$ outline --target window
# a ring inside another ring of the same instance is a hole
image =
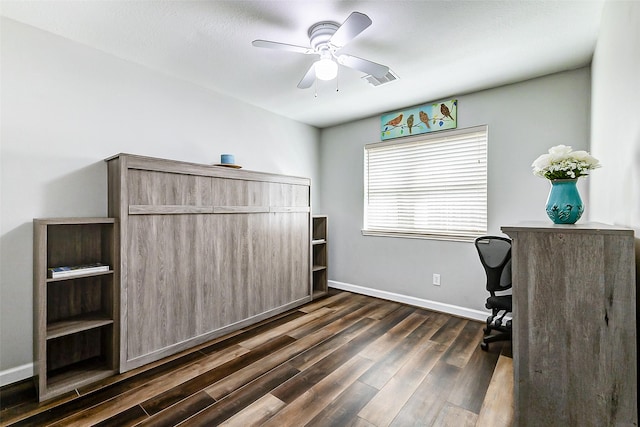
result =
[[[407,140],[366,144],[364,152],[364,235],[383,235],[401,237],[416,237],[455,240],[471,240],[487,233],[487,125],[470,128],[423,135]]]

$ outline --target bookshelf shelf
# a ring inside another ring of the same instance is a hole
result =
[[[47,390],[43,400],[60,395],[74,389],[84,386],[113,375],[115,371],[109,368],[106,361],[100,358],[94,358],[65,366],[64,368],[51,372],[49,376]]]
[[[113,319],[106,315],[97,313],[82,315],[56,322],[50,323],[47,326],[47,340],[53,339],[72,334],[108,325],[113,324]]]
[[[89,277],[105,275],[113,275],[114,271],[115,270],[109,270],[107,271],[90,273],[80,274],[73,276],[68,277],[52,278],[48,278],[47,277],[46,282],[54,282],[67,281]]]

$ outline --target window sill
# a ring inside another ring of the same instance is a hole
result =
[[[423,239],[430,240],[450,241],[461,242],[474,242],[477,237],[484,236],[486,233],[474,235],[448,235],[428,234],[384,231],[366,230],[362,229],[361,232],[363,236],[387,237],[398,238]]]

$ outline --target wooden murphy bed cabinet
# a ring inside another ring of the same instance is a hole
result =
[[[571,225],[557,225],[542,223],[526,223],[501,229],[512,238],[513,308],[513,349],[515,392],[515,426],[637,426],[636,282],[635,277],[634,230],[602,224],[590,223]]]
[[[117,221],[113,218],[59,218],[55,219],[34,219],[34,376],[40,401],[57,396],[114,374],[117,370],[118,336],[117,296],[118,282]],[[75,271],[73,276],[49,278],[47,269],[64,266],[73,267],[101,262],[107,270],[99,272]]]
[[[120,219],[120,317],[120,372],[125,371],[162,358],[312,300],[310,179],[293,177],[123,154],[108,158],[108,214]]]

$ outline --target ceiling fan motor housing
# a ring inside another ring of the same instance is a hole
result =
[[[315,24],[309,28],[308,33],[311,47],[317,52],[319,53],[324,50],[330,49],[329,42],[330,39],[340,26],[338,23],[330,21],[324,21]]]

